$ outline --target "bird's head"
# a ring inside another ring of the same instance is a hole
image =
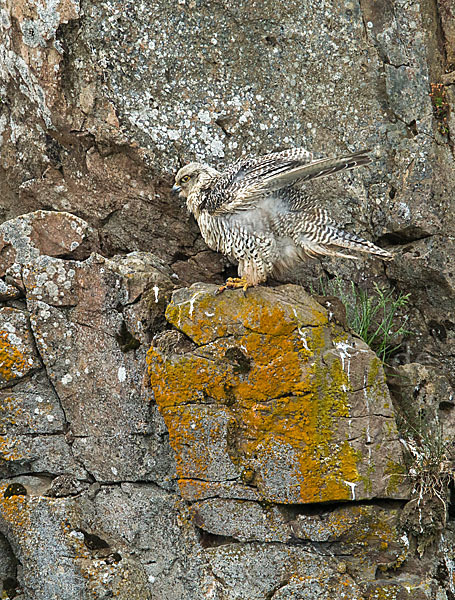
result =
[[[187,200],[187,209],[196,214],[199,204],[203,199],[198,193],[213,177],[219,175],[218,171],[202,163],[193,162],[181,168],[177,173],[175,177],[175,183],[172,189],[173,193],[178,193],[179,197]]]

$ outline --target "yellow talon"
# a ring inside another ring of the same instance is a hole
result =
[[[227,289],[238,289],[242,288],[245,293],[250,284],[243,278],[233,278],[231,277],[226,280],[226,283],[217,290],[216,294],[220,294]]]

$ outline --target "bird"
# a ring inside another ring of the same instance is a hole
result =
[[[394,258],[390,252],[355,234],[343,230],[316,201],[307,195],[301,187],[305,182],[371,163],[370,150],[364,150],[337,158],[314,159],[312,153],[303,148],[292,148],[259,156],[249,156],[239,159],[221,172],[203,163],[191,162],[178,170],[172,191],[186,201],[187,210],[195,217],[204,240],[211,249],[224,254],[233,262],[238,264],[238,277],[230,277],[220,291],[229,288],[248,288],[264,283],[269,277],[278,278],[290,273],[306,257],[322,255],[356,259],[360,257],[339,250],[357,251],[373,255],[385,260]]]

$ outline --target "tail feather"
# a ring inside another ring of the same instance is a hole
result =
[[[371,242],[355,234],[337,228],[327,224],[323,229],[319,229],[316,236],[312,231],[310,234],[301,233],[295,241],[309,255],[316,254],[336,256],[355,259],[359,257],[340,252],[338,248],[344,248],[373,255],[385,260],[392,260],[393,256],[390,252],[377,246]]]

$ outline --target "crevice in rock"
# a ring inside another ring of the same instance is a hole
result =
[[[225,281],[229,278],[232,277],[234,278],[238,276],[238,269],[237,265],[229,264],[228,262],[224,268],[221,274],[222,279]]]
[[[421,240],[429,238],[434,236],[434,234],[427,233],[420,229],[415,227],[409,227],[409,228],[396,232],[388,233],[380,237],[376,242],[381,245],[384,244],[395,246],[403,246],[408,245]]]
[[[438,0],[430,0],[430,3],[433,7],[435,17],[436,25],[436,39],[438,44],[438,48],[443,61],[445,67],[445,71],[447,71],[447,67],[451,67],[447,63],[446,39],[442,22],[442,18],[440,13]]]
[[[198,526],[194,525],[196,531],[199,537],[199,542],[203,548],[211,548],[218,547],[240,542],[237,538],[210,533]]]
[[[407,499],[375,498],[368,500],[359,500],[361,501],[352,500],[333,502],[316,502],[309,504],[274,504],[286,515],[289,520],[293,520],[299,515],[312,517],[319,516],[332,512],[338,508],[344,508],[364,506],[375,506],[387,510],[393,510],[402,508],[408,501]]]
[[[284,587],[289,584],[289,580],[284,580],[276,585],[270,592],[266,594],[265,599],[266,600],[273,600],[273,597]]]
[[[72,19],[65,23],[60,23],[55,34],[56,41],[62,46],[64,50],[61,61],[60,72],[61,84],[63,89],[66,94],[69,103],[73,100],[73,96],[75,88],[74,83],[74,78],[72,60],[73,48],[77,47],[76,43],[81,34],[81,18],[77,19]]]
[[[453,575],[451,567],[447,563],[444,556],[443,560],[439,561],[435,574],[435,578],[440,584],[445,593],[447,600],[455,600],[455,593],[453,593]]]
[[[209,480],[195,477],[185,478],[187,477],[179,477],[178,480],[180,481],[187,482],[185,481],[191,482],[195,481],[197,482],[201,482],[205,484],[210,483],[215,483],[222,484],[226,483],[239,481],[241,479],[240,476],[239,476],[229,479],[224,479],[221,481],[212,481],[210,482]]]
[[[453,478],[452,478],[449,483],[449,491],[448,498],[449,496],[448,509],[448,520],[451,521],[455,521],[455,484]]]
[[[20,562],[17,558],[9,541],[6,535],[0,532],[0,559],[1,567],[0,592],[2,598],[9,599],[15,598],[17,596],[21,593],[21,587],[18,578],[18,570],[21,566]]]
[[[61,430],[46,432],[43,431],[39,432],[23,431],[19,432],[15,431],[13,432],[21,437],[33,439],[44,437],[56,437],[66,435],[67,430],[63,429]],[[10,434],[14,431],[12,429],[8,431],[0,431],[0,435],[5,435]]]
[[[175,491],[161,485],[155,480],[136,479],[136,480],[123,479],[120,481],[104,481],[96,482],[97,486],[99,483],[100,489],[105,488],[121,488],[121,486],[125,484],[129,484],[141,487],[157,490],[164,492],[169,495],[175,496],[176,495]],[[177,494],[179,498],[180,496]]]
[[[139,340],[133,336],[133,335],[128,329],[125,321],[123,320],[121,324],[120,329],[115,336],[120,349],[124,353],[126,353],[139,348],[141,344]]]
[[[227,127],[230,123],[231,119],[227,117],[219,117],[219,118],[215,120],[215,124],[219,127],[227,138],[233,137],[232,136]]]
[[[98,221],[98,227],[102,227],[106,226],[113,217],[123,209],[119,208],[118,208],[113,210],[104,217]]]
[[[247,374],[251,369],[251,359],[247,356],[237,347],[231,347],[225,351],[224,358],[228,360],[233,367],[233,375]]]
[[[109,548],[110,544],[109,544],[103,539],[97,535],[92,533],[88,533],[86,530],[79,529],[78,531],[83,534],[84,538],[84,542],[88,549],[93,550]]]
[[[94,533],[90,533],[82,529],[77,529],[74,531],[82,533],[84,539],[84,543],[87,548],[97,559],[101,559],[109,564],[117,563],[121,561],[122,557],[120,553],[113,549],[112,544],[109,543],[104,539]]]
[[[19,595],[21,591],[20,589],[20,585],[18,581],[15,577],[8,577],[2,581],[2,586],[4,595],[1,597],[8,599],[12,599]]]

